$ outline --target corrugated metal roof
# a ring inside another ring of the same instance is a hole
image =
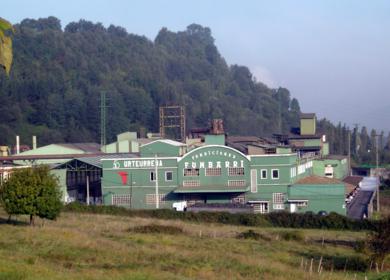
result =
[[[181,147],[182,146],[186,146],[185,144],[180,142],[168,139],[158,139],[160,140],[156,140],[152,142],[142,145],[143,146],[149,145],[153,143],[160,142],[168,144],[173,146],[177,146]]]
[[[94,153],[101,152],[100,148],[101,148],[100,144],[96,143],[59,143],[57,144],[53,144],[60,146],[72,149],[76,149],[81,150],[87,153]]]
[[[379,179],[378,177],[364,177],[360,184],[361,190],[370,191],[375,191],[379,184],[380,184]]]
[[[135,153],[119,153],[115,154],[102,154],[97,156],[89,157],[83,157],[75,158],[66,162],[55,167],[56,169],[61,167],[67,164],[69,164],[73,161],[79,161],[96,167],[101,168],[102,168],[102,164],[101,160],[107,158],[111,159],[120,158],[134,158],[139,157],[139,155]]]
[[[87,157],[77,158],[75,159],[86,163],[100,168],[102,167],[102,163],[101,160],[104,159],[111,158],[109,159],[122,158],[134,158],[139,157],[139,155],[135,153],[119,153],[115,154],[105,154],[93,157]]]

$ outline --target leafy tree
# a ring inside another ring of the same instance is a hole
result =
[[[16,170],[8,180],[2,185],[1,194],[2,203],[6,212],[10,215],[30,215],[30,225],[34,225],[34,220],[35,216],[46,219],[54,220],[59,214],[62,206],[61,199],[61,195],[58,184],[57,178],[50,174],[47,166],[36,166],[38,167],[27,168]]]
[[[9,33],[14,31],[13,27],[12,26],[9,22],[2,18],[0,18],[0,64],[5,70],[8,75],[9,75],[10,70],[12,62],[13,55],[12,52],[12,41]]]

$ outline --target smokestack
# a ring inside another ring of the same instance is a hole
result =
[[[37,148],[37,139],[35,135],[33,136],[32,137],[32,148],[33,150]]]
[[[18,134],[16,137],[16,154],[19,154],[20,152],[20,138]]]

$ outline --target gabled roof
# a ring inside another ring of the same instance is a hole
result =
[[[302,184],[300,185],[307,184],[321,184],[325,185],[330,184],[343,184],[345,183],[341,181],[333,178],[324,177],[316,176],[312,175],[301,179],[294,183],[297,184]]]

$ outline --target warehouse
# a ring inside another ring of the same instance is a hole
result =
[[[344,199],[345,195],[344,185],[336,180],[327,180],[325,185],[322,180],[320,186],[314,182],[310,186],[303,179],[313,174],[313,157],[300,158],[297,153],[288,152],[288,149],[276,149],[274,154],[245,154],[231,147],[225,146],[225,135],[212,135],[206,136],[204,145],[187,151],[187,146],[182,143],[170,140],[157,140],[141,146],[139,155],[135,158],[108,158],[102,159],[103,166],[102,189],[103,203],[109,205],[116,205],[139,209],[166,208],[172,208],[173,203],[179,201],[185,201],[189,204],[202,203],[236,203],[252,205],[256,213],[264,213],[280,210],[295,211],[299,205],[299,211],[335,211],[339,213],[345,213]],[[334,204],[327,204],[321,201],[321,194],[325,194],[334,188]],[[310,194],[314,193],[318,194],[316,200],[310,199],[306,188],[310,188]]]

